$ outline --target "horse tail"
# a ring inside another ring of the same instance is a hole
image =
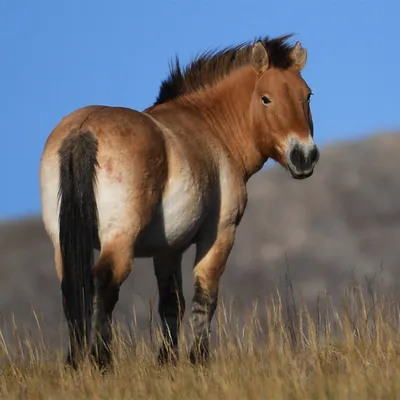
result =
[[[69,134],[63,141],[58,153],[60,164],[59,171],[60,175],[59,196],[60,201],[59,218],[59,237],[63,269],[63,273],[61,286],[64,310],[70,334],[71,345],[77,344],[78,349],[82,349],[85,344],[89,343],[93,308],[93,295],[94,291],[92,273],[94,261],[94,249],[98,234],[98,219],[95,189],[97,174],[96,168],[98,164],[97,159],[98,142],[96,137],[90,132],[75,132]]]

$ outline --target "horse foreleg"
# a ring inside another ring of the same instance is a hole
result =
[[[220,278],[225,268],[226,262],[233,245],[235,232],[235,226],[228,226],[218,231],[215,235],[209,234],[202,235],[202,237],[197,244],[197,248],[194,272],[194,292],[192,310],[194,340],[190,355],[191,363],[203,362],[207,361],[209,357],[210,325],[217,306],[219,284]]]

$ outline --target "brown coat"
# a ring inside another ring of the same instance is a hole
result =
[[[55,247],[55,260],[59,278],[64,282],[63,291],[67,319],[81,320],[77,313],[88,302],[94,301],[94,311],[86,316],[92,319],[92,328],[107,342],[109,338],[109,322],[104,322],[104,315],[111,314],[117,300],[119,288],[130,272],[135,257],[153,257],[160,293],[160,314],[173,347],[177,346],[177,332],[184,305],[181,288],[180,265],[182,253],[193,243],[197,248],[194,272],[195,292],[193,300],[193,313],[195,340],[192,356],[207,354],[209,324],[216,306],[219,281],[234,242],[235,230],[245,210],[247,199],[246,182],[270,157],[280,163],[295,178],[301,179],[311,175],[319,156],[313,140],[313,128],[309,102],[311,91],[300,73],[306,62],[306,50],[298,43],[292,47],[286,43],[287,37],[266,39],[198,57],[183,71],[176,65],[169,78],[163,82],[156,104],[142,112],[120,107],[90,106],[72,112],[59,123],[48,138],[42,157],[40,173],[43,221]],[[93,268],[94,292],[73,272],[81,264],[81,273],[90,278],[91,266],[78,260],[92,261],[89,254],[79,259],[78,246],[101,248],[100,259]],[[71,305],[77,290],[82,286],[89,295],[81,304]],[[102,348],[97,361],[107,362],[110,351]],[[170,296],[174,290],[179,294],[177,300]],[[99,344],[92,332],[91,343]],[[166,356],[164,347],[159,356]]]

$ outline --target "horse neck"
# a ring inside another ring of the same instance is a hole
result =
[[[227,77],[214,86],[208,89],[195,94],[187,99],[196,109],[198,113],[205,121],[208,131],[219,140],[229,153],[230,157],[234,159],[242,170],[244,179],[248,179],[261,168],[265,161],[261,155],[255,143],[254,134],[250,113],[250,105],[255,83],[256,75],[252,67],[243,67]]]

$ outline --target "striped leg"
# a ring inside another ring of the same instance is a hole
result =
[[[162,324],[164,342],[160,349],[159,356],[159,362],[164,363],[170,361],[175,361],[177,357],[179,329],[185,310],[185,302],[182,290],[182,280],[181,269],[182,253],[174,254],[162,257],[154,257],[154,264],[159,293],[159,305],[158,309]]]
[[[234,240],[235,226],[230,226],[225,228],[217,234],[216,238],[212,239],[213,235],[204,235],[204,238],[197,243],[197,251],[194,272],[195,284],[192,311],[194,340],[190,356],[192,363],[205,362],[209,359],[210,325],[217,306],[219,284],[220,278],[225,268],[226,262],[232,248]]]
[[[94,293],[95,291],[92,324],[92,335],[91,352],[94,359],[101,370],[106,370],[112,363],[111,345],[112,341],[112,314],[115,306],[119,298],[120,287],[129,275],[133,267],[132,240],[126,239],[130,236],[128,234],[124,239],[120,238],[104,246],[99,259],[93,271],[94,281]]]

